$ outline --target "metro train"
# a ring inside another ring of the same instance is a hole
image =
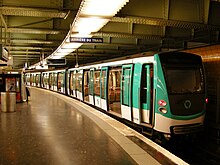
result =
[[[194,134],[201,130],[203,126],[206,108],[206,93],[205,76],[201,57],[193,54],[181,52],[168,52],[164,53],[160,53],[145,57],[140,57],[96,64],[75,68],[46,71],[27,71],[25,74],[26,85],[43,88],[61,93],[77,99],[109,113],[137,126],[141,126],[145,132],[147,132],[153,136],[162,136],[168,139],[174,135],[179,135]]]

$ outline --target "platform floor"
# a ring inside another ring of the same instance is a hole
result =
[[[32,88],[30,101],[26,103],[17,103],[16,108],[16,112],[10,113],[1,112],[0,125],[0,165],[8,165],[12,164],[19,165],[85,165],[113,165],[158,164],[168,164],[155,159],[133,142],[127,138],[125,134],[133,134],[133,131],[128,128],[122,128],[122,131],[117,130],[121,124],[108,117],[80,102],[59,94],[40,89]],[[113,123],[114,127],[107,123]]]

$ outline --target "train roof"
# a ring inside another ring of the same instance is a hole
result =
[[[82,66],[77,68],[71,68],[68,70],[73,70],[88,69],[92,68],[96,69],[100,69],[102,67],[109,66],[113,67],[116,66],[120,66],[124,64],[139,63],[150,63],[154,62],[154,56],[151,56],[147,57],[141,57],[129,59],[115,61],[109,62],[100,63],[98,64],[94,64],[86,66]]]

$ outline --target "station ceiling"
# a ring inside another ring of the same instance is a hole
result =
[[[93,37],[103,38],[103,43],[92,44],[88,43],[84,44],[75,51],[66,56],[67,66],[75,66],[77,61],[79,65],[102,60],[118,57],[122,57],[143,52],[148,52],[145,55],[155,52],[186,49],[201,46],[219,43],[220,39],[220,0],[131,0],[102,28],[97,32],[93,33]],[[13,68],[23,68],[25,62],[32,65],[47,57],[61,44],[68,32],[81,4],[81,0],[0,0],[1,26],[1,42],[8,50],[10,55],[13,56]]]

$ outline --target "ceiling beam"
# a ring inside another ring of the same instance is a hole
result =
[[[35,17],[39,17],[56,18],[64,18],[68,15],[68,11],[63,11],[52,9],[33,8],[19,7],[6,6],[2,6],[1,8],[0,6],[0,11],[2,15],[6,15],[21,16]]]
[[[16,54],[14,55],[21,54],[27,55],[31,54],[40,55],[41,53],[42,52],[32,51],[10,51],[11,56],[12,55]]]
[[[62,41],[55,40],[57,41],[51,40],[49,41],[47,40],[30,39],[12,39],[11,37],[10,42],[10,44],[44,44],[48,45],[47,44],[49,45],[56,44],[56,45],[61,43]],[[6,40],[3,38],[2,41],[3,42]]]
[[[33,46],[23,46],[15,45],[11,45],[9,46],[5,46],[8,50],[12,51],[21,50],[25,51],[29,50],[27,51],[32,50],[38,50],[49,51],[53,51],[55,47],[50,47],[52,46],[48,47],[39,47],[35,46],[37,47]]]
[[[219,30],[220,28],[219,26],[208,25],[206,24],[195,23],[183,21],[173,20],[168,20],[159,18],[143,17],[125,16],[127,17],[113,17],[111,20],[111,22],[128,23],[143,24],[147,25],[162,26],[167,26],[180,28],[191,29],[202,29],[215,30]]]
[[[37,28],[39,29],[33,28],[7,28],[7,32],[13,33],[32,34],[55,34],[53,35],[60,34],[67,34],[68,30],[59,30],[49,29],[45,29]]]
[[[160,40],[162,36],[160,35],[150,35],[134,34],[127,33],[109,32],[96,32],[98,33],[93,33],[94,36],[107,37],[123,38],[136,38],[143,39],[156,40]]]

